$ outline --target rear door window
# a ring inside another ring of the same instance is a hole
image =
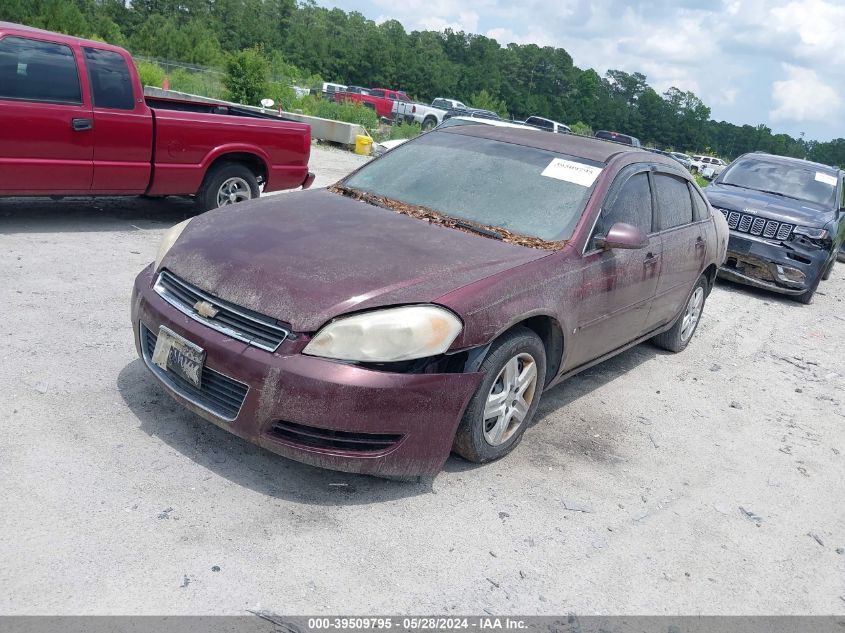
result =
[[[102,108],[128,110],[134,110],[135,102],[131,76],[125,60],[122,55],[112,51],[107,51],[87,47],[83,49],[95,108]]]
[[[385,94],[383,90],[370,90],[370,95],[374,97],[380,98],[384,98]]]
[[[693,222],[693,215],[692,202],[689,188],[685,179],[657,172],[654,177],[657,201],[657,230],[662,231],[689,224]]]
[[[687,182],[692,199],[694,215],[694,220],[697,221],[708,219],[710,216],[709,210],[706,203],[701,195],[692,184],[693,183]]]
[[[82,103],[81,91],[76,63],[72,50],[65,45],[16,37],[7,37],[0,40],[0,98],[40,102],[78,105]]]
[[[603,207],[593,233],[593,240],[597,236],[605,236],[614,224],[620,222],[635,226],[647,234],[652,233],[652,196],[647,172],[640,172],[630,177],[621,187],[616,195]],[[596,248],[591,242],[590,249]]]

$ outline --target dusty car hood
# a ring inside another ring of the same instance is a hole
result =
[[[833,218],[834,212],[812,202],[796,200],[746,189],[728,186],[723,186],[715,183],[708,186],[703,190],[714,207],[741,212],[750,209],[765,218],[803,226],[816,227],[822,227]]]
[[[378,306],[433,301],[448,292],[488,276],[548,255],[550,251],[523,247],[433,224],[323,190],[271,196],[254,202],[209,212],[193,219],[161,263],[164,268],[213,295],[289,324],[296,331],[313,332],[338,314]]]

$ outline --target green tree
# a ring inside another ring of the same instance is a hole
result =
[[[224,79],[224,84],[229,100],[250,105],[258,105],[261,99],[266,97],[269,89],[269,65],[259,48],[252,48],[230,55],[226,61],[226,73]]]

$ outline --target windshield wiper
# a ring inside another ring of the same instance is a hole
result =
[[[802,200],[800,199],[790,195],[775,191],[755,189],[757,191],[758,191],[769,194],[787,198],[797,200]]]
[[[469,223],[457,220],[451,222],[453,226],[473,232],[491,238],[501,240],[503,239],[502,235],[492,230],[479,227]]]

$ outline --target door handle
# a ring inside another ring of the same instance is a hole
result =
[[[649,252],[646,256],[644,260],[644,266],[648,266],[653,265],[659,260],[659,256]]]
[[[72,121],[72,127],[74,131],[85,131],[93,129],[93,120],[86,118],[73,118]]]
[[[698,250],[705,247],[705,242],[703,237],[702,236],[698,236],[696,240],[695,246]]]

